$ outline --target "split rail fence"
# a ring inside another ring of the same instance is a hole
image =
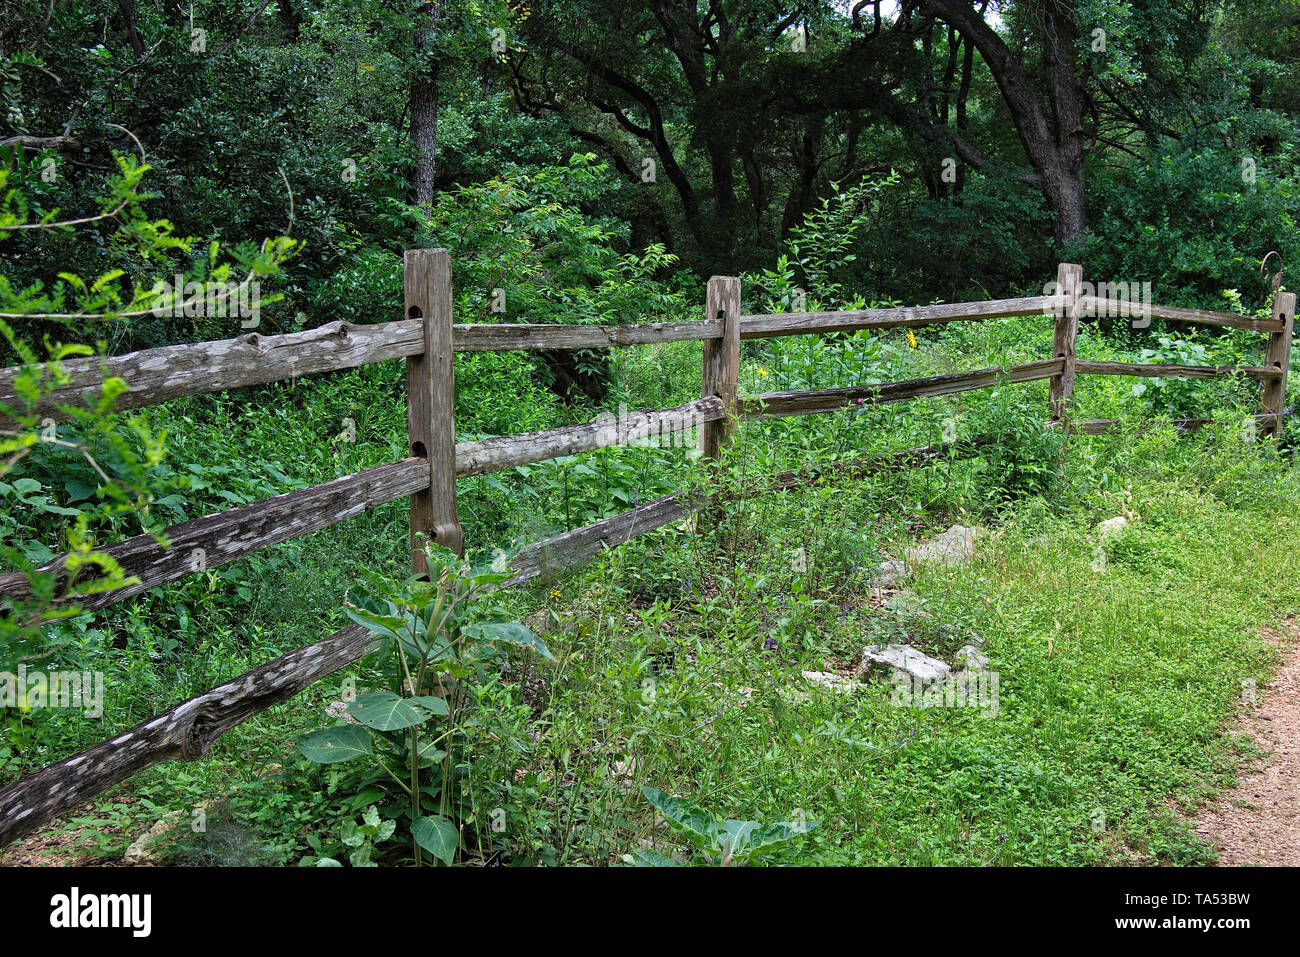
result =
[[[970,303],[812,313],[742,315],[740,280],[717,276],[709,281],[703,320],[618,326],[454,323],[450,258],[444,249],[408,250],[404,263],[405,319],[367,326],[335,321],[309,331],[171,346],[121,356],[64,362],[66,381],[29,411],[56,421],[98,391],[106,376],[120,377],[130,386],[117,405],[128,410],[194,394],[222,391],[405,357],[410,455],[402,460],[176,525],[166,530],[167,547],[145,534],[106,548],[134,583],[76,601],[83,610],[98,609],[197,572],[195,553],[206,570],[332,525],[383,504],[409,497],[412,568],[424,574],[423,537],[463,554],[464,537],[457,510],[456,480],[698,426],[702,451],[716,462],[742,420],[824,413],[864,403],[888,403],[982,389],[1003,382],[1050,380],[1050,416],[1069,429],[1094,433],[1110,429],[1114,421],[1069,421],[1069,402],[1077,375],[1207,378],[1243,375],[1263,382],[1261,433],[1279,433],[1297,296],[1279,292],[1268,319],[1151,305],[1152,317],[1268,334],[1263,366],[1211,367],[1078,361],[1074,348],[1081,315],[1113,308],[1109,301],[1083,294],[1081,266],[1061,264],[1055,295]],[[701,398],[676,408],[631,413],[615,431],[600,422],[459,443],[455,441],[453,359],[455,352],[603,349],[687,340],[704,342]],[[0,789],[0,846],[31,831],[147,767],[172,759],[197,760],[225,732],[362,657],[373,646],[369,632],[353,625],[198,695],[112,738]],[[739,340],[936,325],[956,321],[1055,315],[1052,356],[1042,361],[879,384],[739,397]],[[524,547],[513,561],[510,586],[549,573],[704,509],[715,498],[679,493]],[[842,462],[818,472],[782,473],[767,488],[793,488],[831,470],[848,473],[911,467],[950,453],[953,446],[978,447],[979,439]],[[25,574],[0,575],[0,605],[31,597]],[[0,371],[0,405],[21,409],[16,368]],[[58,576],[60,595],[70,590],[63,555],[42,569]],[[1186,420],[1182,425],[1194,429],[1205,420]]]

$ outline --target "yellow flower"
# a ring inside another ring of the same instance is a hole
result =
[[[912,349],[916,349],[918,346],[918,342],[911,330],[908,330],[906,335],[909,345]]]
[[[758,370],[759,374],[764,377],[767,377],[769,374],[767,370],[759,366]]]

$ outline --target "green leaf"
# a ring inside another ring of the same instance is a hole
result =
[[[547,648],[543,640],[530,629],[518,622],[483,622],[463,628],[463,634],[468,637],[493,644],[502,642],[528,648],[545,658],[552,661],[556,660]]]
[[[359,722],[369,728],[381,731],[393,731],[408,728],[427,721],[432,715],[432,709],[413,704],[391,692],[384,691],[360,695],[348,705],[347,710]]]
[[[648,849],[638,848],[631,853],[634,859],[633,866],[674,867],[681,866],[678,862],[670,857]]]
[[[717,824],[711,815],[702,809],[681,799],[673,797],[660,790],[642,786],[642,791],[646,798],[660,811],[668,822],[685,833],[698,845],[712,848],[718,831]]]
[[[365,728],[352,725],[345,725],[320,729],[302,736],[297,743],[298,749],[307,759],[320,764],[336,763],[353,759],[360,756],[373,753],[369,732]]]
[[[459,833],[454,824],[446,817],[438,815],[420,817],[412,824],[412,834],[419,845],[446,864],[451,864],[459,845]]]
[[[438,716],[446,716],[450,713],[445,699],[440,697],[429,695],[423,696],[414,696],[407,699],[410,704],[418,706],[427,710]]]

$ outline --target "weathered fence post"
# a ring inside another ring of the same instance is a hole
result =
[[[722,450],[731,440],[737,428],[737,416],[741,288],[739,278],[714,276],[710,279],[707,287],[705,319],[722,321],[722,337],[704,340],[702,387],[702,399],[717,395],[723,400],[727,414],[725,418],[704,424],[700,430],[700,447],[705,456],[716,461],[721,458]]]
[[[1061,373],[1050,380],[1050,408],[1052,421],[1060,421],[1066,417],[1076,377],[1076,364],[1075,351],[1080,310],[1080,287],[1082,283],[1083,267],[1077,264],[1062,263],[1058,265],[1057,293],[1064,301],[1055,310],[1055,322],[1052,353],[1054,359],[1064,359],[1064,366]]]
[[[412,568],[416,574],[428,574],[421,536],[463,555],[463,533],[458,519],[455,459],[452,280],[449,254],[443,249],[417,249],[404,252],[404,289],[406,318],[421,320],[424,342],[423,354],[408,356],[406,370],[409,454],[429,460],[429,486],[410,497],[410,516]]]
[[[1283,424],[1281,414],[1285,400],[1287,377],[1294,326],[1294,315],[1297,298],[1296,293],[1277,291],[1272,306],[1272,318],[1283,323],[1283,330],[1271,333],[1268,341],[1265,364],[1281,371],[1278,377],[1264,380],[1263,403],[1264,412],[1276,416],[1262,424],[1262,434],[1278,438],[1281,433]]]

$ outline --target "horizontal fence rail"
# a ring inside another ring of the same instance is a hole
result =
[[[230,563],[248,555],[355,517],[368,509],[416,494],[429,487],[429,466],[424,458],[408,458],[401,462],[375,467],[349,476],[197,518],[165,529],[158,537],[147,533],[99,550],[119,561],[124,573],[138,582],[112,591],[81,595],[69,590],[78,583],[61,580],[56,591],[86,610],[102,608],[163,584]],[[701,424],[724,418],[722,400],[712,397],[667,410],[645,410],[580,425],[461,443],[456,446],[456,478],[470,477],[559,457],[656,437],[672,439]],[[25,573],[0,574],[0,598],[19,600],[31,597],[31,584]],[[63,555],[39,569],[44,573],[61,573],[69,556]]]
[[[1172,364],[1142,364],[1119,362],[1077,360],[1076,371],[1081,374],[1117,376],[1154,377],[1198,379],[1220,379],[1240,375],[1246,378],[1262,381],[1282,376],[1281,370],[1267,366],[1203,366]]]
[[[861,404],[882,404],[952,394],[995,386],[1001,381],[1016,383],[1047,379],[1059,374],[1063,367],[1063,360],[1056,359],[1018,365],[1004,369],[997,367],[963,373],[955,373],[903,381],[834,389],[760,394],[744,400],[739,404],[745,418],[785,417],[829,412]]]
[[[410,458],[174,525],[159,536],[141,535],[101,550],[116,558],[135,583],[108,593],[76,594],[87,582],[58,581],[57,593],[89,611],[319,530],[399,498],[409,497],[413,571],[420,574],[422,550],[414,547],[423,535],[462,551],[455,479],[653,438],[670,447],[694,431],[707,458],[720,459],[740,420],[794,416],[966,392],[1008,382],[1050,381],[1051,424],[1071,432],[1098,434],[1124,425],[1119,420],[1071,420],[1068,411],[1076,374],[1208,379],[1238,376],[1263,382],[1263,412],[1253,418],[1264,434],[1279,434],[1294,322],[1295,294],[1278,292],[1268,318],[1124,303],[1082,294],[1082,267],[1060,264],[1056,295],[971,303],[810,313],[741,315],[739,280],[721,276],[710,280],[703,320],[610,326],[531,324],[453,324],[450,261],[443,250],[410,250],[404,260],[405,320],[368,325],[332,322],[313,330],[150,349],[117,357],[72,360],[57,369],[58,385],[24,416],[65,418],[59,407],[93,404],[105,377],[119,377],[129,385],[116,407],[129,410],[192,394],[215,392],[405,358]],[[679,341],[703,341],[702,398],[672,409],[645,410],[542,431],[455,443],[452,352],[603,349]],[[0,789],[0,845],[29,832],[143,769],[169,759],[198,759],[226,731],[362,657],[374,645],[368,632],[353,625],[184,702],[100,744]],[[1052,358],[1013,366],[835,389],[780,392],[739,398],[739,340],[803,334],[826,334],[1051,314],[1054,318]],[[974,452],[993,439],[985,437],[783,472],[745,492],[682,491],[524,547],[512,560],[510,586],[558,573],[644,533],[689,519],[713,521],[716,505],[767,490],[793,489],[832,475],[855,476],[911,467]],[[1269,333],[1265,364],[1218,367],[1077,360],[1075,346],[1080,317],[1116,313]],[[22,410],[20,379],[32,370],[0,369],[0,405]],[[0,574],[0,605],[31,597],[26,574]],[[1210,419],[1174,419],[1181,431],[1197,431]],[[67,555],[42,569],[62,576]],[[0,429],[15,425],[0,415]]]
[[[1285,322],[1274,317],[1260,318],[1230,313],[1157,305],[1149,305],[1092,296],[1081,296],[1078,301],[1084,316],[1111,316],[1123,318],[1155,318],[1255,332],[1280,332]]]
[[[361,325],[335,321],[311,330],[268,336],[255,333],[225,340],[161,347],[118,356],[75,359],[62,362],[63,384],[45,394],[29,414],[58,421],[68,416],[61,407],[92,404],[107,377],[121,378],[130,389],[118,398],[116,407],[125,410],[141,408],[184,396],[237,389],[421,354],[425,346],[419,319]],[[458,324],[453,327],[453,342],[456,353],[598,349],[668,342],[718,339],[723,325],[716,319],[610,326],[546,324]],[[1045,314],[1055,301],[1051,296],[1026,299],[844,312],[741,316],[741,339],[926,325],[955,321]],[[24,409],[16,384],[20,369],[0,370],[0,405]]]
[[[642,410],[572,426],[562,427],[526,434],[502,436],[471,442],[458,443],[456,447],[456,469],[458,477],[468,477],[570,455],[657,438],[681,445],[691,430],[703,424],[723,419],[726,413],[722,399],[710,397],[665,410]]]
[[[255,333],[224,340],[147,349],[115,357],[97,357],[65,361],[60,365],[67,381],[45,395],[29,414],[60,420],[67,417],[61,406],[84,407],[89,395],[92,407],[106,377],[122,378],[131,390],[118,397],[116,407],[129,411],[181,397],[253,386],[315,373],[340,370],[420,353],[424,349],[420,323],[409,320],[369,325],[332,322],[307,331],[268,336]],[[26,409],[14,385],[20,369],[0,371],[0,405],[20,410]],[[0,415],[0,428],[6,424]]]
[[[814,334],[933,325],[965,320],[980,320],[1034,316],[1049,314],[1061,303],[1058,297],[1042,296],[1036,297],[978,302],[826,312],[750,315],[740,316],[742,340],[805,334]]]
[[[428,465],[424,459],[409,458],[400,462],[380,466],[322,484],[289,492],[171,526],[161,534],[169,544],[161,544],[154,535],[144,534],[98,550],[117,559],[126,575],[138,579],[137,583],[114,590],[77,597],[76,584],[63,578],[55,591],[86,610],[95,610],[172,581],[230,563],[258,551],[314,532],[360,514],[371,508],[415,494],[428,486]],[[31,597],[30,582],[24,573],[0,574],[0,598],[19,600]],[[62,575],[68,555],[62,555],[39,570]]]
[[[139,772],[169,760],[197,760],[221,735],[276,704],[287,700],[319,680],[360,659],[375,643],[374,635],[358,626],[350,626],[323,640],[298,649],[178,705],[102,743],[34,773],[0,790],[0,846],[24,835]]]
[[[64,419],[61,407],[84,405],[87,398],[96,396],[106,377],[122,378],[130,389],[116,400],[119,409],[135,409],[190,395],[237,389],[421,354],[424,344],[418,319],[362,325],[335,321],[310,330],[268,336],[254,333],[229,339],[148,349],[120,356],[77,359],[61,363],[67,381],[45,395],[29,413],[42,418]],[[741,315],[740,339],[748,339],[932,325],[960,321],[1047,315],[1060,306],[1060,297],[1043,296],[983,302],[828,312]],[[703,320],[611,326],[544,324],[459,324],[452,327],[455,352],[536,351],[616,348],[666,342],[711,340],[721,336],[721,321]],[[1155,317],[1258,332],[1279,332],[1282,320],[1153,305],[1148,310]],[[1079,297],[1082,312],[1138,316],[1140,306],[1093,297]],[[0,405],[23,408],[15,383],[19,369],[0,370]]]

